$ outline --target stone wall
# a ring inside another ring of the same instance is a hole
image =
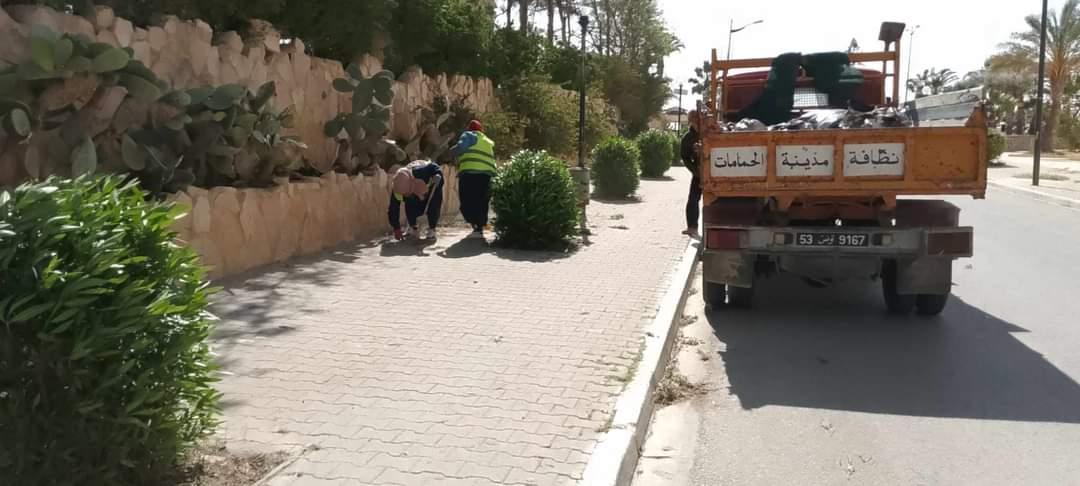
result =
[[[0,8],[0,68],[28,59],[30,25],[42,24],[57,32],[79,33],[112,45],[131,48],[135,56],[176,89],[239,83],[253,89],[268,81],[275,81],[278,95],[273,102],[277,107],[295,106],[296,126],[285,134],[300,136],[309,147],[304,156],[324,176],[291,182],[283,181],[270,189],[192,188],[171,198],[191,207],[190,215],[176,225],[182,240],[197,250],[216,278],[297,256],[317,252],[352,240],[370,238],[385,232],[389,184],[386,174],[380,171],[374,176],[349,176],[329,172],[337,149],[334,141],[324,135],[323,124],[351,106],[351,96],[334,91],[331,80],[345,75],[342,63],[309,56],[301,39],[283,45],[277,32],[261,23],[259,35],[246,40],[234,31],[215,34],[206,22],[165,17],[160,25],[141,27],[115,15],[109,7],[97,7],[93,20],[34,5],[19,5]],[[426,76],[417,66],[402,72],[395,83],[390,138],[405,140],[413,138],[422,125],[422,109],[431,107],[435,97],[444,96],[451,102],[461,102],[477,113],[499,110],[491,81],[451,75]],[[456,215],[458,207],[454,169],[446,168],[444,219]],[[379,61],[370,55],[357,59],[367,77],[383,69]],[[12,180],[20,180],[17,171],[5,171],[6,164],[22,166],[14,157],[0,157],[0,175],[13,172]]]
[[[212,278],[232,275],[275,262],[281,262],[296,256],[316,253],[350,241],[378,237],[387,231],[387,205],[390,197],[389,180],[386,173],[378,171],[375,176],[351,175],[328,173],[321,177],[283,183],[267,189],[219,187],[208,190],[193,187],[172,196],[171,200],[189,208],[188,214],[174,225],[181,240],[197,251],[205,264],[210,267]],[[459,211],[456,172],[453,168],[444,168],[445,179],[443,213],[445,221],[450,220]]]
[[[79,33],[112,45],[131,48],[136,58],[177,89],[238,83],[253,89],[268,81],[276,81],[278,94],[273,103],[280,108],[294,106],[297,114],[296,125],[287,135],[300,135],[309,147],[305,155],[312,165],[324,172],[329,170],[336,151],[335,143],[324,135],[323,124],[351,106],[351,95],[341,94],[332,89],[332,80],[345,75],[342,63],[307,55],[303,41],[297,38],[283,45],[279,34],[268,26],[263,26],[258,39],[250,39],[247,43],[234,31],[216,33],[202,20],[184,21],[168,15],[158,26],[134,26],[130,21],[115,16],[109,7],[97,6],[94,21],[35,5],[15,5],[0,9],[0,67],[22,61],[30,55],[27,37],[31,25],[40,24],[59,32]],[[420,107],[429,107],[436,96],[445,96],[452,102],[460,100],[473,111],[480,113],[499,110],[491,80],[452,75],[427,76],[416,66],[401,73],[393,89],[396,95],[393,105],[391,138],[407,140],[413,138],[422,122]],[[383,69],[379,60],[366,54],[358,60],[366,76],[370,76]]]

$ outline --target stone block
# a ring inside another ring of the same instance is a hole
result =
[[[223,186],[213,188],[209,190],[209,198],[215,212],[220,211],[224,213],[239,214],[240,208],[238,192],[236,188],[232,187]]]
[[[152,52],[157,53],[161,52],[166,46],[168,35],[162,27],[154,26],[148,29],[149,40]]]
[[[119,42],[117,38],[112,31],[102,30],[97,33],[96,38],[97,42],[108,44],[115,47],[119,47]]]
[[[179,31],[180,27],[183,23],[177,16],[173,15],[168,15],[162,18],[161,25],[162,29],[169,35],[174,35]]]
[[[148,40],[134,40],[130,46],[134,54],[134,59],[141,61],[145,65],[151,65],[153,61],[152,56],[152,51],[151,46]]]
[[[117,18],[111,30],[121,47],[128,47],[132,44],[134,35],[134,28],[132,24],[129,20],[121,18]]]
[[[195,30],[197,39],[208,44],[212,43],[213,35],[213,30],[210,25],[201,19],[194,20],[194,30]]]
[[[208,234],[212,229],[212,222],[210,206],[210,200],[205,191],[200,189],[199,192],[192,190],[198,188],[189,188],[188,192],[193,202],[191,214],[192,222],[192,229],[196,236]]]
[[[113,27],[116,20],[115,14],[112,8],[107,6],[99,6],[94,6],[94,27],[98,30],[107,30]]]
[[[138,27],[134,29],[133,36],[133,41],[145,41],[149,42],[150,37],[149,36],[149,31],[144,28]]]
[[[62,31],[61,14],[48,7],[33,5],[12,5],[14,6],[3,7],[12,19],[25,26],[40,25],[47,27],[57,32]]]
[[[242,53],[244,46],[241,36],[235,31],[228,31],[218,34],[213,44],[219,46],[223,52],[227,51],[239,54]]]

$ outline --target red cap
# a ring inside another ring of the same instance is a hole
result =
[[[473,120],[469,122],[468,127],[467,126],[468,131],[483,131],[483,127],[480,121],[476,120]]]

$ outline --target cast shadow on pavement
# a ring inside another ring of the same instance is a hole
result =
[[[1080,385],[1012,335],[1027,330],[987,314],[954,296],[941,316],[934,318],[893,318],[885,316],[878,285],[860,282],[829,289],[813,289],[792,278],[778,277],[761,283],[754,311],[718,310],[707,314],[713,330],[726,349],[720,352],[730,383],[729,392],[737,397],[745,410],[772,405],[926,417],[983,419],[1034,422],[1080,423]]]
[[[213,282],[222,289],[212,300],[211,312],[221,319],[212,337],[219,347],[228,348],[230,342],[240,339],[273,337],[292,332],[293,328],[277,317],[286,309],[290,312],[319,313],[326,311],[316,305],[307,306],[288,299],[288,294],[280,289],[287,283],[300,282],[318,287],[328,287],[337,285],[343,272],[349,268],[341,263],[351,263],[362,257],[362,253],[375,247],[378,241],[347,244],[315,254],[293,258],[287,262],[269,265]]]

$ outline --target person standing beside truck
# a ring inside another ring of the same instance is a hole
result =
[[[698,151],[700,140],[697,128],[700,118],[699,112],[695,110],[688,113],[688,131],[681,140],[681,158],[685,166],[692,174],[687,203],[685,210],[687,226],[683,233],[693,238],[699,238],[698,225],[700,210],[699,206],[701,201],[702,195],[700,168],[700,159]]]
[[[443,195],[442,185],[443,175],[440,167],[431,161],[417,160],[396,171],[392,180],[392,190],[388,210],[388,218],[396,240],[403,240],[407,236],[419,236],[418,218],[426,213],[428,224],[424,239],[435,239],[437,226],[440,218]],[[404,203],[406,217],[409,227],[408,233],[403,233],[400,221],[400,207]]]
[[[480,121],[472,120],[453,148],[454,155],[458,157],[459,165],[458,183],[459,187],[460,208],[463,218],[473,227],[473,232],[469,235],[469,239],[483,239],[483,229],[487,226],[490,200],[490,189],[492,180],[497,171],[497,164],[494,150],[495,144],[483,131],[483,127]]]

